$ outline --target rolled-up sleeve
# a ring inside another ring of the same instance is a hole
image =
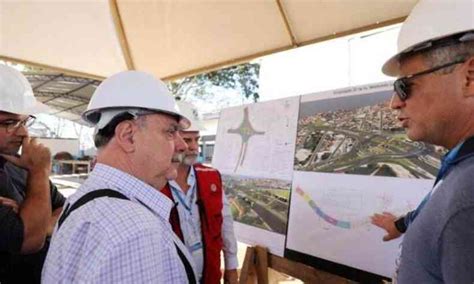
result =
[[[19,215],[14,212],[10,207],[6,206],[0,205],[0,251],[7,252],[15,253],[20,251],[23,242],[24,232],[24,225]]]
[[[58,191],[56,186],[50,181],[51,199],[52,210],[54,210],[63,206],[66,200],[66,198]]]

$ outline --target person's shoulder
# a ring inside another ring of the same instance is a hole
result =
[[[97,213],[99,218],[103,219],[107,226],[108,227],[113,228],[126,227],[126,231],[133,231],[156,230],[157,228],[161,228],[169,221],[157,217],[151,210],[139,203],[134,201],[114,198],[104,198],[99,200],[98,198],[95,210]]]
[[[458,211],[459,209],[471,206],[474,206],[474,190],[472,190],[474,186],[474,179],[472,178],[472,174],[474,171],[474,157],[470,157],[461,163],[457,164],[453,169],[452,173],[448,175],[446,179],[443,182],[442,186],[446,188],[445,192],[447,200],[451,206],[449,206],[451,210]]]
[[[472,156],[462,161],[454,166],[452,173],[448,174],[446,181],[447,182],[458,188],[462,191],[467,190],[466,194],[474,196],[474,191],[470,189],[472,189],[472,185],[474,185],[474,179],[472,178],[472,174],[474,171],[474,156]]]
[[[141,242],[152,243],[156,245],[163,245],[172,238],[166,235],[168,221],[157,217],[151,210],[140,204],[134,201],[112,198],[105,198],[101,200],[97,200],[97,209],[95,214],[102,220],[101,227],[105,230],[113,243],[120,244],[126,242]]]
[[[121,242],[134,236],[139,232],[145,237],[150,236],[152,231],[155,235],[159,236],[165,228],[165,221],[158,218],[149,210],[140,204],[130,200],[108,197],[102,197],[91,201],[79,208],[69,216],[72,226],[79,230],[83,226],[93,226],[98,233],[107,238],[113,243]],[[151,232],[147,235],[145,232]]]
[[[134,201],[110,197],[102,197],[104,198],[99,198],[93,201],[93,208],[90,208],[99,214],[101,218],[109,219],[110,222],[119,223],[123,222],[126,223],[130,223],[130,226],[137,226],[138,221],[142,219],[140,226],[146,225],[148,223],[152,220],[156,219],[155,215],[148,209],[142,205]]]
[[[27,170],[23,169],[8,161],[4,163],[4,170],[6,174],[9,178],[9,182],[15,185],[18,190],[22,190],[25,191],[27,186],[28,172]]]

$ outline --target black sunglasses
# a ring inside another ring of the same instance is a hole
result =
[[[397,79],[394,83],[394,89],[397,95],[401,101],[404,101],[408,99],[410,95],[410,83],[414,78],[429,74],[437,71],[454,65],[463,63],[467,60],[463,59],[452,62],[439,66],[420,72]]]

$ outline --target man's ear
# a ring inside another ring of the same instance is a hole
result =
[[[135,124],[131,121],[123,121],[116,126],[115,131],[115,138],[118,145],[122,148],[124,152],[129,153],[134,152],[136,149],[136,145],[134,140],[134,136],[137,132],[137,128]]]
[[[474,97],[474,56],[471,56],[466,62],[466,70],[464,82],[464,87],[466,91],[466,96],[473,97]]]

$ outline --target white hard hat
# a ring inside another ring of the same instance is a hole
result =
[[[150,74],[138,71],[125,71],[116,74],[108,78],[101,83],[93,94],[86,111],[82,115],[83,120],[97,126],[100,120],[100,125],[104,126],[116,115],[122,112],[125,112],[130,109],[142,109],[166,113],[178,117],[183,128],[188,128],[190,124],[189,119],[180,112],[173,97],[164,83]],[[112,116],[108,115],[102,116],[102,113],[116,113]]]
[[[179,107],[179,108],[183,114],[184,115],[190,119],[191,124],[189,128],[184,131],[191,131],[195,132],[196,131],[202,131],[206,130],[206,129],[200,120],[199,115],[199,114],[196,107],[190,103],[182,101],[178,101],[177,103]]]
[[[0,111],[24,115],[29,115],[49,111],[49,107],[37,101],[34,96],[33,91],[28,81],[22,73],[11,67],[6,65],[0,64]]]
[[[382,67],[382,72],[390,76],[395,76],[399,75],[399,61],[400,55],[415,50],[421,46],[429,46],[430,42],[458,34],[474,31],[474,0],[420,0],[414,8],[402,26],[398,39],[398,50],[397,54],[391,57]]]

